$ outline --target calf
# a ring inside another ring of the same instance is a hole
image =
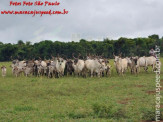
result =
[[[107,67],[106,72],[106,76],[111,76],[111,65],[108,64]]]
[[[2,73],[2,77],[5,77],[6,76],[7,68],[4,66],[1,67]]]

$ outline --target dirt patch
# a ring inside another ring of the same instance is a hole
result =
[[[163,91],[163,87],[161,87],[160,90]],[[163,86],[162,84],[161,86]]]
[[[127,104],[135,98],[126,98],[124,99],[123,99],[117,102],[117,103],[122,104]]]
[[[160,82],[163,82],[163,80],[160,80]]]
[[[131,87],[136,87],[141,88],[146,86],[143,85],[131,85]]]
[[[157,92],[155,91],[146,91],[146,93],[151,94],[155,94]]]
[[[163,108],[163,105],[160,105],[160,108]]]

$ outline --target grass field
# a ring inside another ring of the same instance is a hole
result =
[[[25,77],[23,76],[16,78],[12,75],[11,70],[12,69],[8,66],[12,63],[6,62],[1,62],[0,65],[7,65],[7,75],[4,79],[0,75],[0,121],[34,121],[36,122],[41,121],[45,122],[50,121],[64,121],[89,122],[94,121],[123,122],[139,122],[143,120],[155,120],[155,75],[150,68],[147,74],[142,70],[138,76],[132,75],[129,72],[122,77],[117,75],[113,65],[112,75],[111,77],[95,78],[88,78],[66,77],[58,79],[49,79],[45,77],[41,77],[39,78],[31,76],[32,77]],[[163,101],[161,101],[161,111],[163,111]],[[161,83],[163,87],[163,77],[161,77]],[[163,73],[163,65],[162,66],[162,75]],[[111,61],[112,66],[114,61]],[[163,64],[163,58],[161,63]]]

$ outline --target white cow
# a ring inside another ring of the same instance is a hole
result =
[[[43,68],[40,64],[40,66],[37,66],[37,75],[38,77],[42,75],[43,73]]]
[[[18,64],[19,67],[26,67],[27,64],[26,61],[19,61]]]
[[[144,57],[140,57],[137,62],[136,69],[137,67],[138,74],[140,72],[140,68],[143,67],[144,67],[144,69],[147,73],[148,66],[152,66],[152,71],[154,71],[156,63],[156,58],[153,56],[148,57],[142,56]]]
[[[16,77],[20,75],[21,72],[23,72],[23,68],[27,66],[27,65],[26,61],[24,61],[14,60],[11,65],[12,69],[13,76],[14,74]]]
[[[137,63],[136,67],[139,74],[140,71],[140,67],[144,67],[145,72],[147,69],[146,61],[146,57],[144,56],[142,57],[140,57],[137,62]]]
[[[123,59],[118,56],[115,56],[115,58],[114,63],[118,74],[119,74],[123,75],[127,69],[128,65],[128,60],[125,58]]]
[[[126,57],[126,58],[128,62],[128,67],[126,67],[131,69],[132,65],[132,62],[130,58],[128,57]]]
[[[41,65],[43,70],[43,74],[42,75],[48,74],[47,73],[47,63],[45,61],[41,61]]]
[[[90,71],[91,77],[93,77],[93,73],[97,73],[97,74],[99,78],[102,70],[102,66],[99,61],[98,59],[92,60],[94,59],[89,59],[85,61],[85,67],[88,71],[89,73]]]
[[[22,73],[24,72],[24,71],[23,67],[18,66],[14,66],[12,72],[13,70],[13,74],[17,77]]]
[[[33,72],[33,68],[31,67],[25,67],[23,68],[24,74],[27,78],[30,74],[34,73]]]
[[[152,66],[152,71],[154,71],[156,66],[156,58],[153,56],[149,56],[151,57],[146,57],[146,66],[148,70],[148,66]]]
[[[85,66],[85,64],[84,60],[76,59],[73,61],[72,67],[73,66],[75,74],[78,75],[83,75],[83,71]]]
[[[66,60],[65,60],[62,58],[58,58],[56,62],[56,70],[58,74],[58,77],[60,77],[64,75],[65,66],[66,64]]]
[[[26,66],[26,61],[23,61],[16,60],[12,61],[13,66],[17,66],[24,67]]]
[[[43,67],[47,67],[47,63],[45,61],[41,61],[41,66]]]

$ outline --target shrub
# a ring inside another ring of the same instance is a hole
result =
[[[93,110],[96,117],[103,118],[113,118],[117,119],[122,118],[126,118],[125,111],[121,108],[119,106],[113,105],[108,105],[104,104],[106,105],[94,104],[93,106]]]
[[[145,120],[151,121],[155,121],[155,110],[153,109],[148,108],[144,108],[140,111],[142,111],[142,119]]]

